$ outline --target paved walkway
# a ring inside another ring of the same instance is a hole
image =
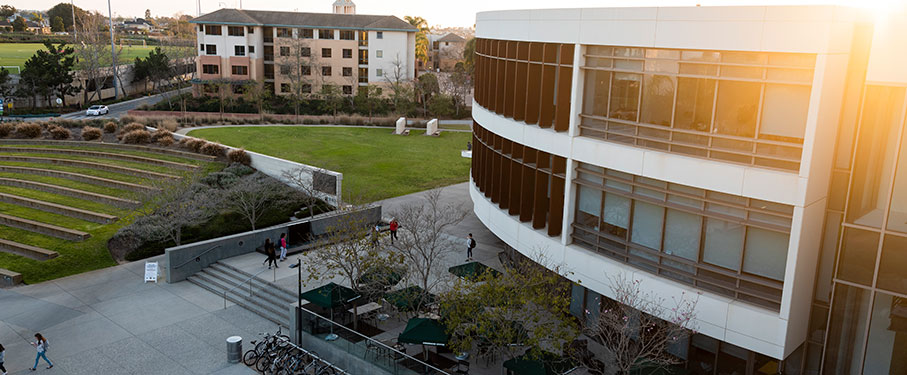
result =
[[[178,129],[175,133],[185,135],[194,130],[214,128],[246,127],[255,126],[280,127],[326,127],[357,128],[380,129],[386,129],[389,131],[393,131],[395,127],[387,126],[352,125],[328,124],[244,124],[240,125],[218,125],[202,126]],[[439,131],[446,132],[458,132],[471,133],[473,130],[459,129],[445,129],[439,127]],[[426,128],[406,127],[407,130],[424,130]],[[445,123],[440,124],[444,125]]]
[[[30,374],[29,368],[34,364],[35,351],[29,344],[35,332],[40,332],[49,339],[48,357],[56,364],[53,369],[45,370],[46,363],[39,363],[37,374],[210,374],[227,375],[256,373],[240,364],[231,366],[226,359],[226,338],[233,335],[243,336],[246,349],[259,332],[276,330],[275,325],[246,310],[231,304],[225,309],[221,298],[188,282],[173,284],[143,284],[144,262],[135,262],[33,285],[0,290],[0,341],[6,349],[5,366],[11,374]]]

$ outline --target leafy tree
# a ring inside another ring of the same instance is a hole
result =
[[[356,109],[360,112],[364,112],[368,113],[369,123],[372,120],[373,113],[384,101],[381,96],[382,94],[382,87],[375,85],[368,85],[357,93],[355,100]]]
[[[340,89],[336,85],[326,84],[320,89],[319,95],[322,99],[321,104],[321,110],[331,112],[336,121],[337,111],[343,104],[344,98]]]
[[[429,44],[427,36],[429,29],[427,21],[423,18],[418,16],[405,16],[404,20],[417,28],[416,36],[415,57],[426,63],[428,62],[428,58]]]
[[[65,27],[62,18],[59,16],[55,16],[52,18],[51,27],[51,31],[56,32],[61,32],[65,31]]]
[[[10,17],[15,14],[16,14],[17,10],[15,7],[8,5],[4,5],[0,6],[0,17],[6,18]]]
[[[0,98],[6,98],[12,95],[14,92],[13,86],[11,84],[10,72],[4,69],[0,71]]]
[[[415,87],[417,94],[422,105],[423,113],[427,113],[426,108],[431,97],[439,92],[440,88],[437,76],[432,73],[424,73],[418,77]]]
[[[474,72],[475,50],[476,38],[473,37],[466,42],[465,47],[463,52],[464,54],[463,58],[464,58],[465,65],[464,67],[466,72],[471,76]]]
[[[466,70],[464,62],[458,62],[449,76],[447,80],[444,81],[445,87],[444,91],[445,91],[450,95],[453,100],[455,115],[459,116],[461,107],[465,107],[466,98],[472,86],[472,83],[470,75]]]
[[[443,94],[439,94],[434,96],[430,99],[429,110],[434,116],[439,117],[447,117],[454,113],[454,101],[452,97],[448,95]]]
[[[274,92],[262,83],[258,81],[251,81],[243,86],[243,99],[247,102],[254,103],[260,116],[260,120],[263,124],[264,109]]]
[[[155,47],[144,59],[137,57],[135,59],[133,77],[133,82],[138,82],[146,79],[152,82],[152,91],[158,91],[161,82],[169,79],[172,75],[172,70],[169,57],[160,47]]]
[[[44,21],[44,18],[42,14],[37,12],[32,12],[30,15],[31,19],[35,22],[40,24],[41,23]]]
[[[59,17],[62,19],[66,31],[70,31],[74,30],[73,19],[73,7],[68,3],[61,2],[49,9],[46,13],[47,17],[51,19],[55,17]],[[76,18],[81,21],[85,17],[87,12],[79,7],[74,8]]]
[[[34,94],[42,94],[50,105],[52,96],[62,98],[65,107],[66,96],[78,93],[82,88],[72,85],[75,73],[73,69],[75,62],[74,51],[73,47],[68,47],[65,42],[55,45],[48,41],[44,41],[45,50],[39,50],[30,58],[26,62],[21,75],[32,82]]]
[[[18,32],[23,32],[27,30],[27,23],[25,19],[18,15],[12,23],[13,31]]]

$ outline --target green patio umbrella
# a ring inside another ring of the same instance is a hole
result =
[[[436,296],[426,293],[420,286],[411,286],[406,288],[398,290],[385,294],[385,300],[395,306],[400,311],[415,311],[419,306],[420,302],[424,304],[433,302]]]
[[[314,304],[327,309],[341,306],[351,302],[361,297],[361,295],[349,288],[332,282],[321,287],[302,293],[301,297],[306,300]]]
[[[445,330],[444,326],[437,319],[419,318],[413,318],[408,321],[406,328],[398,335],[398,343],[403,343],[436,346],[446,346],[448,342],[449,337]]]
[[[449,272],[459,277],[471,280],[476,280],[486,272],[490,272],[494,278],[501,274],[496,270],[481,263],[477,262],[469,262],[461,265],[450,267]]]
[[[390,287],[400,282],[403,277],[403,273],[399,270],[388,267],[376,267],[378,268],[373,268],[363,273],[357,281],[359,285],[371,284],[375,283]]]
[[[515,375],[560,375],[568,372],[575,368],[575,364],[570,360],[549,352],[543,352],[540,358],[532,358],[526,354],[511,359],[504,362],[503,366]]]

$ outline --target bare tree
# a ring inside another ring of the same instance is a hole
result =
[[[281,177],[289,185],[299,190],[301,193],[299,198],[307,210],[308,216],[314,216],[315,208],[321,201],[318,197],[323,194],[331,194],[336,188],[328,178],[321,178],[321,176],[326,176],[330,175],[330,171],[322,168],[317,168],[313,169],[304,167],[283,171]]]
[[[138,218],[128,229],[134,237],[149,241],[172,240],[176,246],[181,245],[183,228],[203,224],[216,214],[220,203],[215,194],[207,194],[207,188],[200,184],[182,182],[181,184],[174,185],[175,189],[171,191],[164,190],[160,192],[163,197],[158,198],[156,204],[152,203],[150,211],[147,215]]]
[[[407,68],[404,62],[401,60],[398,54],[391,63],[391,70],[383,76],[388,83],[391,91],[391,98],[394,104],[394,110],[400,113],[404,113],[408,112],[409,106],[412,104],[411,99],[413,92],[412,82],[407,77]]]
[[[695,332],[695,308],[698,301],[698,295],[690,299],[685,294],[669,301],[641,289],[641,280],[630,280],[624,274],[609,277],[611,290],[615,296],[614,300],[603,299],[600,315],[596,317],[594,312],[586,310],[587,324],[584,333],[594,341],[602,345],[604,350],[583,361],[585,366],[592,368],[608,363],[615,367],[617,374],[624,375],[641,366],[650,370],[663,369],[671,365],[681,363],[683,360],[668,353],[669,346],[685,339]],[[593,359],[600,364],[590,363]]]
[[[421,202],[409,204],[394,212],[394,217],[399,221],[401,234],[390,250],[400,255],[406,261],[412,281],[426,293],[431,293],[443,281],[443,277],[447,271],[443,260],[459,249],[465,249],[465,238],[459,243],[454,242],[446,231],[458,224],[465,218],[469,211],[463,206],[443,203],[441,199],[442,188],[427,191]]]
[[[452,338],[449,346],[456,352],[466,352],[477,346],[479,357],[500,357],[513,358],[521,353],[528,347],[531,353],[540,354],[544,351],[558,350],[578,336],[579,328],[569,314],[571,283],[564,277],[569,274],[562,265],[548,261],[540,251],[532,258],[522,258],[512,264],[505,264],[501,274],[488,270],[474,279],[459,280],[451,290],[441,295],[441,304]]]
[[[281,75],[289,81],[291,99],[294,105],[294,110],[297,123],[299,122],[299,110],[300,104],[304,98],[311,96],[311,92],[316,79],[312,72],[313,68],[317,65],[316,55],[312,53],[312,43],[310,39],[303,38],[297,33],[301,31],[296,29],[294,38],[286,39],[287,42],[282,41],[282,46],[286,46],[290,48],[290,52],[288,56],[281,56],[277,64],[282,74]]]
[[[244,177],[240,182],[234,184],[224,191],[224,207],[237,212],[250,223],[251,229],[255,230],[259,220],[268,209],[286,203],[292,202],[294,197],[293,191],[287,186],[276,180],[257,172],[252,175]]]
[[[109,43],[109,35],[104,31],[105,23],[105,18],[97,12],[91,13],[80,13],[81,19],[76,25],[78,39],[74,42],[75,52],[78,59],[77,64],[82,76],[94,85],[94,89],[86,102],[101,98],[101,91],[106,81],[112,78],[112,60],[111,47]],[[116,53],[121,52],[122,47],[118,47]]]

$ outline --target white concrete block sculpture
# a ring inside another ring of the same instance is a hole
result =
[[[436,136],[440,134],[439,131],[438,127],[439,121],[438,119],[432,119],[427,123],[426,128],[426,133],[424,134],[429,135]]]
[[[404,117],[400,117],[396,122],[395,134],[404,134],[405,130],[406,122],[406,118]]]

